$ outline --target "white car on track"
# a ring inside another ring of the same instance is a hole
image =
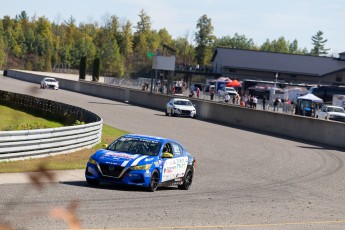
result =
[[[52,88],[56,90],[60,89],[59,88],[59,82],[54,78],[48,77],[46,77],[41,81],[40,86],[43,89],[48,88]]]
[[[167,103],[166,108],[166,112],[165,112],[167,116],[169,115],[173,116],[177,115],[178,116],[184,116],[196,118],[196,112],[195,105],[193,105],[191,101],[187,99],[177,98],[173,98]]]

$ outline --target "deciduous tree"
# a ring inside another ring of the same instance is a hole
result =
[[[208,18],[207,15],[204,15],[199,18],[196,28],[199,30],[195,33],[196,49],[196,59],[199,65],[203,66],[209,62],[211,57],[211,45],[215,39],[215,35],[214,37],[213,32],[214,29],[212,25],[211,18]]]

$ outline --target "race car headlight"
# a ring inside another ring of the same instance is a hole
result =
[[[97,164],[97,162],[93,159],[91,158],[90,157],[88,162],[92,164]]]
[[[133,170],[148,170],[151,166],[153,164],[145,164],[147,165],[133,166],[130,168]]]

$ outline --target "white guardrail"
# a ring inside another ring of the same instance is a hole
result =
[[[79,125],[57,128],[15,131],[0,131],[0,161],[12,160],[16,158],[22,158],[35,157],[45,155],[52,155],[58,153],[66,153],[76,151],[83,148],[89,148],[99,143],[101,139],[103,119],[100,121],[83,125]]]
[[[84,109],[77,107],[40,98],[3,91],[0,90],[0,104],[10,104],[14,106],[39,111],[43,114],[53,114],[57,117],[78,120],[87,124],[74,125],[56,128],[39,129],[31,130],[5,131],[0,131],[0,161],[7,161],[11,160],[33,158],[58,154],[73,152],[85,148],[90,148],[101,142],[103,119],[93,113]]]

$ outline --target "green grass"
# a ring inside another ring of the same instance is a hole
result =
[[[30,172],[36,171],[42,166],[49,170],[60,170],[77,169],[81,169],[85,168],[87,162],[90,155],[100,148],[105,144],[109,144],[118,137],[127,133],[126,131],[120,130],[103,124],[102,133],[102,138],[101,143],[97,145],[90,149],[83,149],[72,153],[62,154],[41,158],[26,160],[11,161],[5,162],[0,162],[0,173],[7,173]],[[39,124],[40,127],[43,126],[46,128],[57,127],[63,126],[55,122],[45,120],[41,118],[37,118],[27,114],[17,111],[11,109],[7,107],[5,108],[0,105],[0,124],[3,125],[2,117],[5,113],[4,110],[9,110],[7,114],[13,119],[7,119],[6,122],[11,122],[1,127],[8,127],[9,124],[14,126],[19,127],[16,122],[20,123],[29,124],[29,120],[32,124]],[[22,120],[26,117],[28,120]]]
[[[54,121],[50,121],[43,118],[38,117],[28,114],[24,112],[13,109],[6,106],[0,105],[0,130],[2,131],[17,130],[27,130],[36,129],[63,127],[63,124]]]

